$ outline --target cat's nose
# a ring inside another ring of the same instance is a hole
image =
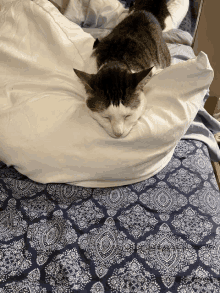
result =
[[[114,131],[114,135],[117,137],[120,137],[122,134],[123,133],[115,132]]]

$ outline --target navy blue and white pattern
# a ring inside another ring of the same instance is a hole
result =
[[[55,293],[85,292],[94,293],[220,293],[220,194],[211,163],[207,146],[202,141],[181,139],[169,164],[155,176],[141,182],[125,186],[110,188],[87,188],[62,184],[42,184],[34,182],[19,173],[13,168],[0,163],[0,293],[15,293],[19,292],[42,293],[50,292]]]

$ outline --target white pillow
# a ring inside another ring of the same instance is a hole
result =
[[[127,137],[123,139],[115,139],[110,137],[88,113],[85,103],[85,90],[74,73],[73,68],[93,73],[97,71],[94,59],[90,58],[94,40],[92,36],[84,32],[81,28],[64,17],[50,2],[43,0],[32,2],[28,0],[23,0],[3,7],[3,17],[0,23],[0,61],[0,159],[8,165],[12,165],[20,172],[35,181],[43,183],[59,182],[88,187],[104,187],[119,186],[136,182],[149,178],[165,167],[172,157],[175,146],[184,134],[195,117],[213,77],[213,72],[206,55],[202,52],[194,59],[171,66],[152,78],[145,88],[146,99],[148,100],[148,108],[146,112]]]

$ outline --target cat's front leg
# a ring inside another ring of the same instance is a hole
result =
[[[168,9],[171,15],[172,16],[168,16],[165,20],[165,29],[162,31],[164,32],[168,31],[172,29],[178,29],[181,23],[185,17],[188,11],[189,7],[189,0],[169,0],[168,4],[167,2]]]

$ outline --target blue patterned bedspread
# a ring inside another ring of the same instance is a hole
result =
[[[24,292],[37,293],[54,292],[58,293],[75,292],[160,293],[216,293],[220,292],[220,194],[213,171],[207,146],[202,141],[182,139],[178,144],[171,160],[167,166],[155,176],[136,184],[113,188],[85,188],[61,184],[39,184],[18,173],[14,168],[1,164],[0,170],[0,292]]]

